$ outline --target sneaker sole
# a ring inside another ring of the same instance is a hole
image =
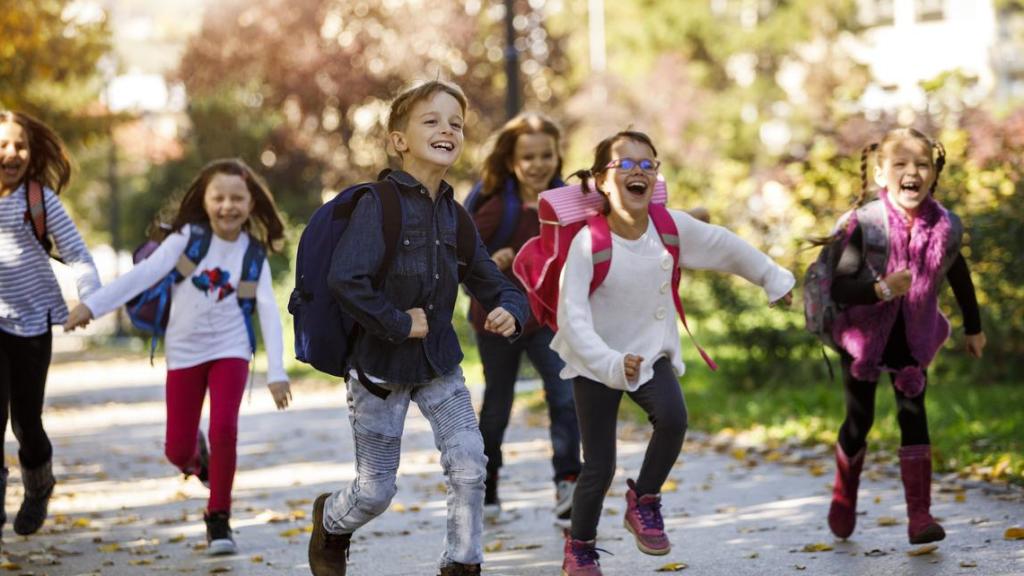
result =
[[[649,555],[658,556],[667,555],[671,550],[671,545],[663,549],[655,549],[647,547],[642,543],[641,539],[634,531],[631,525],[624,519],[623,523],[628,532],[634,536],[636,543],[638,549],[642,552]]]
[[[222,539],[210,542],[207,552],[207,556],[218,556],[233,555],[237,553],[237,545],[231,540]]]

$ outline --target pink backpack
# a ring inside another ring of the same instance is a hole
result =
[[[583,193],[581,185],[572,185],[549,190],[540,194],[538,208],[540,224],[540,235],[527,241],[517,254],[513,263],[513,272],[525,288],[532,311],[537,321],[557,332],[557,312],[560,276],[573,238],[585,226],[589,226],[591,236],[594,271],[589,290],[590,295],[602,284],[610,269],[612,253],[612,240],[606,217],[602,214],[603,196],[591,187],[591,193]],[[681,276],[678,264],[680,251],[678,230],[666,206],[667,190],[664,180],[656,181],[649,212],[661,239],[674,261],[672,280],[674,302],[677,312],[700,355],[713,371],[718,366],[695,340],[687,324],[684,310],[678,293]]]

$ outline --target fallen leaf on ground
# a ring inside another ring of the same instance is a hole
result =
[[[491,543],[484,546],[484,552],[495,552],[500,551],[504,548],[504,544],[502,540],[497,540]]]
[[[678,483],[673,480],[669,479],[664,482],[662,489],[662,493],[675,492],[678,490]]]
[[[250,558],[251,563],[262,563],[264,560],[263,556],[259,555],[255,555]]]
[[[213,574],[216,573],[224,573],[232,571],[232,568],[227,566],[218,566],[220,567],[215,567],[211,569],[209,573]]]
[[[878,518],[877,523],[880,526],[894,526],[899,524],[901,522],[897,518],[884,516]]]
[[[960,567],[967,568],[972,568],[977,567],[977,563],[975,561],[965,560],[960,562]]]
[[[864,555],[868,557],[878,557],[885,556],[888,554],[884,551],[879,549],[873,549],[864,553]]]
[[[955,493],[955,497],[954,498],[956,502],[961,503],[966,502],[966,492],[964,491],[960,491]]]
[[[829,551],[833,550],[833,546],[825,543],[815,543],[813,544],[808,544],[803,547],[802,552],[820,552]]]
[[[1018,527],[1011,527],[1006,530],[1004,534],[1004,539],[1009,540],[1019,540],[1024,539],[1024,528]]]
[[[938,549],[938,545],[932,544],[922,546],[908,551],[907,554],[910,556],[920,556],[930,554]]]
[[[663,565],[655,570],[657,572],[676,572],[681,571],[688,568],[687,564],[678,562],[674,562]]]

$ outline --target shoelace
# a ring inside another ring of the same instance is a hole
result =
[[[654,500],[649,503],[637,502],[637,511],[643,524],[645,529],[651,529],[664,530],[663,518],[660,512],[661,505],[660,500]]]
[[[609,555],[615,555],[604,549],[596,547],[586,546],[576,547],[578,546],[571,546],[571,552],[577,565],[582,566],[597,565],[600,556],[597,552],[602,552]]]

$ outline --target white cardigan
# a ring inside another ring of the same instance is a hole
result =
[[[653,365],[660,357],[669,357],[677,377],[685,372],[680,350],[680,335],[671,290],[672,258],[659,238],[653,222],[649,220],[647,231],[637,240],[627,240],[612,233],[612,256],[610,269],[604,282],[590,296],[589,287],[593,274],[591,236],[587,227],[578,233],[571,244],[561,278],[557,318],[559,328],[550,346],[567,364],[560,374],[564,378],[583,376],[616,389],[633,391],[653,378]],[[725,228],[703,223],[681,211],[669,210],[680,234],[680,268],[714,270],[738,275],[763,288],[771,303],[793,290],[796,280],[790,272]],[[626,381],[623,362],[627,353],[644,357],[636,382]]]

